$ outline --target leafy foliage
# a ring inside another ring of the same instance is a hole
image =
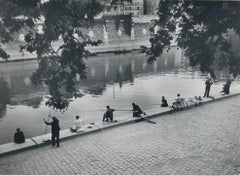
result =
[[[93,23],[96,15],[104,9],[98,0],[86,0],[82,1],[74,0],[50,0],[44,2],[40,0],[0,0],[0,44],[4,44],[8,42],[13,41],[17,33],[22,29],[26,30],[25,37],[25,44],[20,46],[20,51],[25,52],[36,53],[39,67],[31,76],[32,83],[36,84],[45,84],[49,89],[50,97],[46,104],[47,105],[63,111],[69,106],[68,98],[76,97],[80,97],[81,95],[76,86],[78,81],[85,80],[87,76],[86,71],[86,65],[83,58],[91,53],[84,48],[88,45],[97,45],[102,42],[100,40],[92,41],[88,35],[83,33],[83,28],[89,28]],[[129,36],[131,32],[131,15],[123,15],[119,17],[113,17],[118,21],[123,20],[125,31]],[[0,45],[0,57],[7,60],[10,57]],[[118,1],[112,1],[112,4],[119,3],[123,3],[124,1],[131,2],[131,0],[122,0]],[[42,27],[42,31],[38,31],[38,26]]]
[[[0,17],[1,15],[0,24],[0,43],[1,44],[4,44],[13,40],[16,33],[20,31],[21,28],[26,27],[33,27],[34,23],[34,22],[39,16],[39,11],[36,9],[39,2],[38,0],[29,0],[31,1],[23,0],[20,1],[16,0],[1,0],[0,3]],[[2,49],[0,45],[0,58],[7,60],[10,56]]]
[[[158,15],[159,19],[153,21],[150,31],[152,32],[152,36],[150,40],[151,48],[142,47],[142,52],[149,54],[149,62],[153,61],[162,54],[164,48],[170,46],[172,40],[175,38],[179,46],[185,50],[185,55],[188,56],[191,66],[195,66],[200,65],[200,70],[203,72],[207,72],[211,73],[212,77],[215,78],[214,70],[219,69],[226,68],[235,76],[240,73],[240,58],[233,53],[230,42],[227,35],[228,32],[231,28],[236,34],[240,35],[240,25],[236,22],[240,20],[240,2],[236,1],[231,1],[227,2],[221,1],[171,1],[161,0],[159,4],[157,15]]]
[[[81,29],[83,27],[87,28],[92,21],[93,23],[94,16],[101,11],[101,6],[93,0],[93,1],[85,3],[78,1],[68,1],[64,0],[60,1],[52,0],[45,4],[42,10],[45,20],[43,26],[43,35],[36,32],[30,33],[26,35],[30,40],[25,47],[30,52],[37,52],[40,62],[39,69],[32,75],[32,79],[35,84],[43,82],[49,87],[49,92],[51,96],[49,100],[46,104],[55,108],[62,110],[68,108],[68,98],[74,97],[76,98],[81,96],[76,87],[77,81],[86,79],[86,72],[85,70],[86,66],[82,58],[90,53],[85,48],[86,45],[96,45],[102,42],[100,41],[91,41],[88,35],[84,34]],[[59,41],[60,37],[62,44],[55,49],[53,46],[53,41]]]
[[[44,84],[48,86],[51,97],[49,99],[46,104],[60,110],[65,110],[68,106],[68,98],[81,96],[76,87],[77,81],[86,79],[86,66],[83,57],[87,56],[89,52],[85,50],[85,46],[90,45],[97,45],[102,42],[100,40],[92,41],[89,36],[82,32],[82,28],[88,28],[93,21],[95,15],[102,11],[102,6],[95,0],[84,1],[66,0],[50,0],[42,4],[39,0],[2,0],[0,3],[1,7],[0,34],[0,42],[5,43],[13,40],[14,34],[24,27],[28,30],[25,36],[25,40],[26,44],[21,46],[21,51],[27,51],[31,53],[37,53],[37,58],[39,63],[39,67],[32,76],[31,79],[34,84]],[[7,59],[8,55],[4,50],[0,48],[0,57]],[[37,25],[41,25],[44,32],[39,32],[37,29]]]

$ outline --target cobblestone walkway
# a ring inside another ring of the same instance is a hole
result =
[[[102,131],[62,142],[60,148],[53,148],[46,146],[9,156],[0,158],[0,174],[132,174],[200,174],[240,174],[240,155],[239,151],[240,143],[239,135],[240,131],[240,96],[237,96],[208,104],[192,109],[158,117],[153,119],[158,124],[152,124],[145,122],[136,123]]]

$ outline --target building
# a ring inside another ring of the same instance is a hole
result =
[[[144,13],[144,0],[132,0],[132,2],[130,2],[124,1],[123,4],[123,11],[124,15],[131,14],[134,16],[136,16],[143,15]]]
[[[106,0],[104,1],[100,1],[101,4],[105,6],[103,13],[102,11],[102,15],[109,15],[107,16],[116,15],[123,15],[131,14],[135,17],[141,16],[144,15],[151,15],[155,14],[157,8],[160,0],[132,0],[132,2],[124,1],[120,0],[116,0],[113,4],[111,0]]]

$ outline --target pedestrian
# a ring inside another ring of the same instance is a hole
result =
[[[206,87],[205,88],[205,92],[203,97],[209,97],[210,90],[211,86],[213,83],[211,79],[212,78],[207,78],[207,80],[205,82]]]
[[[59,125],[59,121],[56,117],[52,117],[53,122],[52,120],[52,122],[48,122],[44,119],[43,119],[46,125],[51,125],[51,130],[52,136],[51,138],[52,142],[52,146],[56,146],[55,145],[56,142],[58,148],[59,146],[59,133],[60,129]]]
[[[162,98],[161,107],[168,107],[168,105],[167,101],[163,95]]]
[[[17,128],[15,133],[14,136],[14,142],[18,144],[23,143],[25,142],[25,138],[24,133],[19,129],[21,128]]]
[[[133,117],[141,117],[142,115],[146,115],[145,114],[142,110],[137,104],[133,103],[132,102],[133,111],[132,109],[133,113]]]
[[[79,118],[79,116],[76,116],[76,120],[73,122],[73,126],[71,127],[70,128],[71,133],[72,132],[76,132],[81,128],[81,124],[82,122]]]
[[[106,118],[106,121],[110,120],[112,123],[113,119],[113,113],[115,110],[116,109],[111,109],[110,106],[106,106],[107,109],[103,116],[103,120],[104,122]]]

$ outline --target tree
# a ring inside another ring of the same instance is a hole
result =
[[[0,0],[0,44],[4,44],[14,40],[15,35],[22,29],[25,28],[25,44],[20,46],[20,51],[25,52],[36,53],[39,66],[37,70],[32,74],[31,79],[33,84],[44,84],[48,86],[50,97],[46,103],[49,106],[63,111],[67,109],[69,104],[68,99],[73,97],[77,98],[82,96],[77,87],[77,82],[85,80],[87,76],[84,58],[91,54],[84,48],[88,45],[97,45],[102,42],[99,40],[94,41],[86,34],[82,32],[84,28],[89,28],[94,22],[94,17],[104,9],[99,0],[51,0],[47,1],[35,0]],[[124,19],[124,24],[126,24],[126,33],[130,34],[130,30],[127,24],[132,21],[128,20],[132,17],[128,15],[129,16],[113,17],[117,19]],[[0,46],[0,58],[9,59],[9,54]],[[42,27],[42,32],[37,30],[37,26],[40,22]],[[131,0],[121,0],[121,4],[125,1],[131,2]],[[112,1],[113,4],[118,2],[116,1]]]
[[[25,40],[26,44],[21,46],[21,51],[26,51],[31,53],[36,52],[39,64],[39,68],[32,75],[31,79],[34,84],[44,84],[48,86],[51,97],[49,99],[46,104],[60,110],[65,110],[68,106],[68,98],[81,96],[76,86],[77,81],[86,79],[86,66],[82,58],[90,53],[84,47],[88,45],[96,45],[102,42],[100,41],[92,41],[87,34],[82,33],[82,28],[87,28],[94,22],[94,17],[102,10],[102,6],[95,0],[84,1],[66,0],[50,0],[44,3],[39,0],[2,0],[0,3],[1,7],[0,34],[0,42],[3,44],[13,40],[15,33],[19,32],[23,27],[26,28]],[[43,32],[42,33],[36,30],[37,22],[42,19]],[[0,47],[0,56],[4,59],[8,59],[8,54]],[[57,48],[54,43],[58,42]]]
[[[147,0],[143,0],[143,14],[146,15],[147,15],[148,11],[148,4]]]
[[[236,1],[173,1],[161,0],[157,12],[158,20],[153,20],[153,24],[150,29],[152,36],[150,39],[151,47],[149,48],[142,46],[142,52],[146,52],[149,57],[149,62],[153,61],[162,54],[164,48],[170,46],[172,40],[176,38],[178,46],[185,50],[185,54],[189,59],[191,66],[200,66],[200,71],[210,73],[213,78],[215,78],[215,71],[225,68],[236,77],[240,72],[240,58],[232,52],[230,40],[228,38],[228,32],[231,28],[238,36],[240,33],[240,25],[238,22],[240,19],[240,2]]]
[[[49,88],[49,92],[51,96],[46,104],[62,111],[68,107],[68,98],[76,97],[75,98],[82,96],[81,95],[76,87],[77,81],[86,79],[86,66],[83,57],[88,55],[90,53],[84,47],[88,45],[96,45],[102,42],[100,41],[92,41],[89,36],[82,32],[82,28],[88,28],[93,21],[95,16],[101,11],[101,6],[95,0],[83,3],[80,1],[73,1],[61,0],[62,1],[53,0],[44,4],[41,8],[42,13],[45,18],[43,26],[43,34],[34,31],[30,31],[25,37],[27,43],[24,47],[27,51],[32,52],[36,51],[38,56],[39,64],[39,68],[32,76],[32,80],[34,84],[41,84],[43,81]],[[59,41],[59,37],[62,43],[56,48],[53,47],[53,41]]]
[[[7,60],[10,57],[2,47],[2,45],[11,41],[14,40],[15,34],[20,31],[21,28],[26,27],[32,28],[34,25],[34,19],[38,18],[40,14],[37,8],[39,3],[39,0],[29,0],[31,1],[25,0],[20,0],[22,1],[14,0],[1,0],[0,3],[0,45],[0,58]]]

